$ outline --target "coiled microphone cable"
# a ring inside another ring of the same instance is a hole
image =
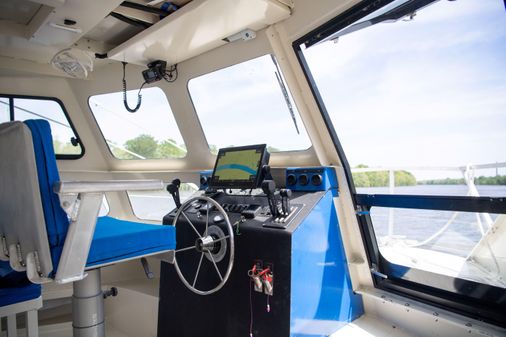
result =
[[[140,94],[143,87],[146,83],[146,82],[143,83],[138,91],[137,104],[133,109],[129,107],[127,100],[127,94],[126,73],[126,62],[122,62],[123,66],[123,76],[122,80],[123,86],[123,99],[124,105],[127,111],[131,112],[129,113],[134,113],[138,111],[141,105],[142,101],[142,95]]]

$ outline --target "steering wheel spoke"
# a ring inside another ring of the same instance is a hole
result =
[[[195,248],[194,244],[193,246],[186,247],[184,248],[176,249],[175,251],[176,253],[186,251],[195,249]]]
[[[195,287],[196,282],[199,274],[201,265],[203,260],[204,254],[204,252],[202,252],[200,256],[200,258],[196,273],[192,284],[192,287]]]
[[[183,210],[181,213],[186,220],[190,225],[191,227],[197,235],[199,238],[203,238],[202,237],[194,225],[184,212]]]
[[[212,254],[210,253],[208,253],[208,255],[210,258],[219,277],[222,282],[223,282],[223,276],[222,276],[220,271],[214,259]]]
[[[207,236],[208,232],[209,218],[209,203],[206,203],[206,222],[205,227],[204,236]]]

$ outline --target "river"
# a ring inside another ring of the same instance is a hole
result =
[[[421,247],[449,253],[460,256],[467,256],[481,237],[480,221],[484,232],[488,227],[487,221],[495,221],[497,214],[486,215],[482,214],[478,217],[476,213],[469,213],[461,212],[456,215],[449,211],[440,211],[405,209],[395,209],[391,211],[387,208],[374,207],[371,211],[371,215],[376,236],[380,245],[388,241],[388,230],[389,216],[393,216],[393,237],[411,244],[419,243],[429,238],[447,224],[453,215],[455,218],[443,233]],[[129,195],[135,214],[141,219],[160,221],[164,215],[175,207],[173,200],[166,191],[141,193],[136,192]],[[467,185],[418,185],[395,187],[394,194],[431,195],[442,195],[465,196],[467,192]],[[506,186],[502,185],[496,186],[476,186],[481,196],[500,197],[506,196]],[[389,194],[389,187],[376,187],[372,188],[358,188],[356,193],[371,194]],[[186,188],[181,194],[182,202],[192,195],[195,189]]]
[[[375,207],[370,210],[375,234],[380,245],[388,243],[388,229],[389,217],[393,216],[393,231],[394,239],[400,239],[409,244],[418,244],[428,239],[439,231],[443,226],[448,225],[445,231],[420,247],[448,253],[464,257],[468,255],[482,235],[482,230],[486,231],[489,227],[488,222],[497,220],[498,214],[484,214],[465,212],[438,211],[407,209],[394,209]],[[401,186],[394,189],[394,194],[465,196],[467,192],[467,185],[418,185],[416,186]],[[477,187],[480,196],[499,197],[506,197],[506,185],[482,185]],[[377,187],[373,188],[358,188],[356,193],[367,194],[389,194],[389,187]],[[455,217],[452,222],[448,224],[451,217]]]

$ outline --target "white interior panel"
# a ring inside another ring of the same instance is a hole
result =
[[[275,0],[194,0],[176,12],[119,46],[115,48],[108,53],[109,58],[136,64],[143,65],[155,60],[165,60],[170,64],[175,64],[215,48],[226,43],[223,39],[248,28],[256,31],[269,25],[290,17],[290,8]]]

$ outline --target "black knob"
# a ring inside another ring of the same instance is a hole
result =
[[[305,174],[301,174],[298,179],[299,184],[302,186],[306,186],[308,183],[308,176]]]
[[[203,186],[207,184],[208,183],[209,177],[202,175],[200,178],[200,184]]]
[[[314,174],[316,175],[312,175],[311,180],[312,185],[317,186],[321,185],[322,183],[322,176],[319,174]]]
[[[70,140],[71,144],[75,147],[77,147],[79,144],[79,140],[75,137],[71,137]]]
[[[292,186],[296,184],[297,180],[296,176],[293,174],[289,174],[287,177],[287,184],[288,186]]]
[[[274,181],[272,180],[264,180],[261,185],[261,187],[264,193],[268,196],[272,195],[275,191],[276,186]]]

